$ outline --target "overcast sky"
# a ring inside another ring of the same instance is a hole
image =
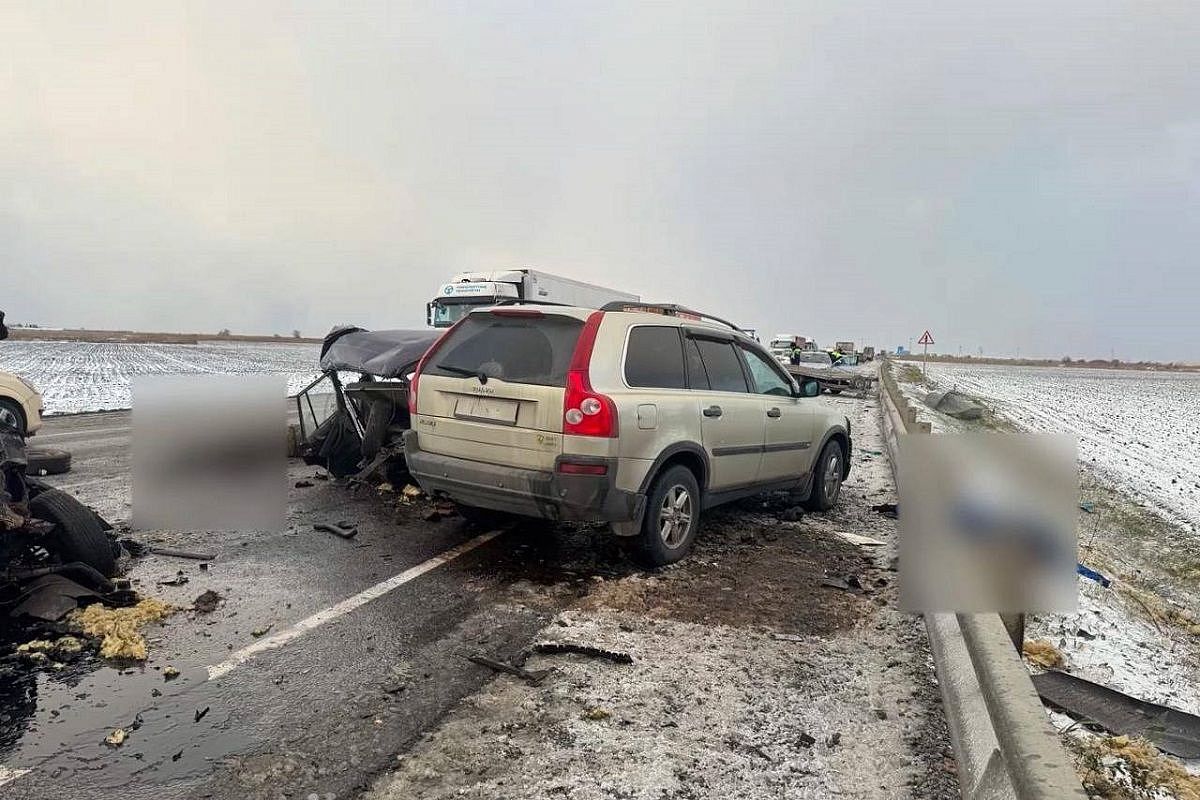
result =
[[[11,321],[89,327],[321,334],[338,321],[378,328],[423,326],[425,303],[453,271],[526,265],[711,311],[767,334],[783,331],[886,345],[907,344],[928,327],[943,351],[1200,360],[1200,204],[1200,4],[988,3],[973,11],[907,2],[605,4],[595,3],[173,3],[0,4],[0,303]]]

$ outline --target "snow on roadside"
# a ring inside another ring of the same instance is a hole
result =
[[[11,340],[0,344],[0,370],[11,372],[29,380],[42,391],[46,414],[122,409],[131,407],[131,385],[134,375],[155,374],[280,374],[288,376],[288,395],[296,393],[318,376],[319,344],[282,342],[278,343],[208,342],[193,345],[179,344],[103,343]]]
[[[1170,521],[1186,525],[1192,531],[1200,530],[1200,411],[1200,373],[1159,372],[1124,370],[948,364],[930,364],[929,373],[942,389],[956,388],[994,404],[999,411],[1030,431],[1068,433],[1078,436],[1081,462]]]

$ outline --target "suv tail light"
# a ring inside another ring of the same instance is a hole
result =
[[[409,383],[407,400],[410,417],[417,414],[417,399],[419,379],[422,369],[444,342],[448,340],[449,335],[460,323],[466,319],[466,314],[454,323],[428,348],[419,361]]]
[[[617,410],[612,399],[593,390],[589,378],[590,362],[598,330],[604,315],[604,311],[596,311],[588,317],[578,339],[566,377],[566,390],[564,398],[563,434],[614,438],[618,435],[618,425]]]

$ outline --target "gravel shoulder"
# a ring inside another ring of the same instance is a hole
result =
[[[951,752],[921,620],[896,612],[892,558],[896,522],[871,510],[872,505],[895,499],[880,435],[876,399],[828,399],[852,417],[856,444],[854,469],[836,510],[786,523],[787,497],[759,498],[712,514],[691,558],[659,573],[634,573],[596,580],[551,619],[533,640],[587,644],[631,655],[631,665],[587,656],[531,653],[483,653],[523,661],[526,670],[551,670],[539,685],[501,673],[457,706],[398,758],[395,772],[380,778],[366,796],[373,799],[519,796],[588,798],[958,797]],[[563,594],[558,584],[522,581],[510,587],[512,602],[533,606]],[[877,539],[881,546],[859,546],[840,537],[844,532]],[[860,591],[823,586],[825,577],[858,582]]]

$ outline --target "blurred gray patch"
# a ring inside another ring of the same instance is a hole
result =
[[[133,498],[132,521],[134,528],[166,530],[281,530],[284,526],[286,495],[286,377],[271,375],[143,375],[133,379]]]
[[[899,450],[900,518],[900,589],[902,609],[916,612],[1073,612],[1076,608],[1076,506],[1078,491],[1075,439],[1065,436],[989,434],[913,435],[902,437]]]

